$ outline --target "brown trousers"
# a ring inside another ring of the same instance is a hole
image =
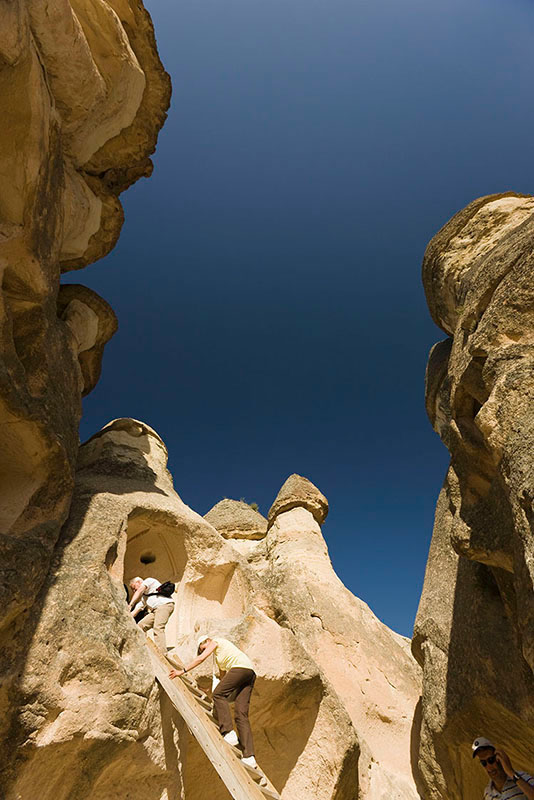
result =
[[[234,729],[228,701],[228,697],[235,693],[234,709],[235,719],[239,741],[242,748],[244,757],[254,756],[254,749],[253,738],[248,716],[250,700],[256,677],[255,672],[250,669],[235,667],[228,671],[217,686],[213,693],[214,715],[219,725],[220,733],[224,735]]]

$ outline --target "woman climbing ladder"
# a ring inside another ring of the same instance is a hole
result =
[[[253,665],[249,657],[228,640],[220,637],[214,638],[204,635],[199,638],[197,644],[197,657],[183,669],[172,669],[168,676],[172,678],[179,677],[197,666],[213,654],[222,679],[213,691],[214,714],[224,739],[231,745],[239,745],[243,752],[242,761],[250,766],[256,766],[252,733],[248,716],[250,700],[256,677]],[[230,696],[235,697],[235,721],[238,734],[234,730],[228,700]]]

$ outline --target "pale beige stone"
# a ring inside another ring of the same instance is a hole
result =
[[[85,286],[59,286],[60,271],[81,267],[108,253],[118,237],[123,217],[118,195],[140,176],[151,174],[151,155],[169,103],[170,82],[159,60],[150,18],[139,0],[11,0],[0,4],[0,269],[0,336],[2,383],[0,398],[0,631],[30,606],[46,574],[50,555],[69,508],[78,443],[78,426],[81,410],[80,396],[92,391],[98,379],[104,347],[118,324],[111,307]]]
[[[533,774],[534,628],[534,554],[532,532],[534,493],[534,416],[531,405],[534,394],[534,198],[511,193],[478,199],[450,220],[429,244],[423,267],[425,289],[433,317],[451,336],[432,350],[427,371],[427,409],[433,425],[450,451],[451,461],[438,504],[424,587],[416,622],[413,649],[424,671],[420,761],[427,796],[452,800],[481,795],[485,777],[471,760],[470,743],[478,734],[486,736],[509,752],[514,765]]]
[[[77,450],[80,396],[92,390],[98,380],[104,345],[116,330],[116,318],[106,302],[81,285],[58,286],[60,272],[85,266],[110,251],[119,234],[123,216],[118,194],[152,169],[150,157],[169,102],[170,83],[159,61],[150,18],[139,0],[13,0],[0,6],[0,158],[0,240],[2,369],[5,379],[0,395],[0,553],[3,573],[0,583],[0,785],[7,800],[70,800],[205,800],[208,776],[210,800],[226,800],[227,794],[180,720],[157,691],[142,635],[127,610],[124,582],[138,575],[177,582],[176,608],[166,629],[167,645],[184,658],[192,656],[199,631],[228,636],[251,655],[259,675],[251,713],[258,760],[286,800],[415,800],[417,793],[411,772],[410,749],[419,732],[413,722],[419,690],[419,672],[404,640],[382,625],[363,602],[350,595],[333,572],[320,528],[329,509],[325,496],[305,478],[293,474],[284,484],[269,514],[269,533],[264,518],[241,508],[212,509],[218,529],[183,504],[173,488],[165,445],[155,431],[139,420],[116,419]],[[210,682],[211,664],[198,671],[205,686]]]
[[[178,719],[174,732],[165,703],[160,707],[141,633],[127,611],[123,582],[139,574],[177,582],[176,609],[167,627],[167,645],[187,659],[193,654],[198,630],[228,636],[251,655],[258,673],[252,713],[258,760],[286,799],[312,796],[318,800],[357,800],[359,742],[352,722],[333,686],[291,628],[274,619],[270,590],[242,556],[208,522],[184,505],[174,490],[166,465],[166,448],[155,431],[137,420],[114,420],[80,448],[75,492],[69,517],[56,549],[50,575],[21,631],[31,643],[25,657],[10,663],[4,686],[17,713],[10,740],[0,737],[10,752],[17,748],[25,757],[19,762],[3,757],[2,785],[9,787],[6,800],[26,799],[35,780],[43,781],[43,800],[81,800],[89,778],[92,800],[111,800],[118,791],[134,800],[204,799],[211,768]],[[209,786],[210,800],[228,797],[220,781],[213,774]],[[46,765],[62,775],[62,780],[44,781]],[[197,674],[211,683],[211,663]]]
[[[248,503],[225,498],[218,503],[205,515],[205,519],[226,539],[239,539],[258,540],[264,538],[267,532],[267,520],[257,511],[252,508]]]
[[[269,526],[272,525],[277,515],[296,507],[303,507],[309,509],[320,526],[324,521],[328,513],[328,502],[326,498],[308,479],[293,473],[285,482],[279,492],[269,512],[268,518]]]
[[[18,714],[9,747],[18,747],[25,760],[6,763],[2,779],[9,788],[6,800],[25,799],[33,780],[43,780],[46,765],[57,762],[60,773],[67,764],[65,778],[43,789],[44,800],[81,800],[84,776],[90,774],[92,800],[109,800],[118,786],[132,798],[202,800],[209,779],[210,800],[224,800],[228,795],[199,748],[178,719],[173,730],[165,703],[160,707],[141,633],[128,614],[123,584],[136,575],[177,582],[176,609],[166,629],[167,646],[185,662],[193,657],[199,632],[229,637],[252,657],[258,676],[251,712],[257,759],[285,800],[352,800],[392,796],[406,800],[418,797],[410,772],[410,731],[419,691],[419,675],[406,641],[383,626],[363,602],[350,595],[334,573],[320,528],[312,513],[303,505],[278,513],[265,539],[254,541],[256,556],[248,559],[233,546],[242,540],[225,538],[204,519],[185,506],[172,488],[165,445],[155,431],[138,420],[121,419],[111,422],[79,449],[76,488],[69,517],[56,549],[51,573],[21,631],[31,644],[25,658],[12,661],[4,686]],[[205,689],[212,683],[210,661],[195,673]]]
[[[118,195],[140,176],[151,174],[151,155],[169,103],[170,83],[159,60],[150,18],[139,0],[46,0],[11,0],[0,4],[0,277],[0,372],[0,673],[0,706],[3,732],[15,738],[30,729],[36,733],[42,708],[30,698],[27,706],[17,706],[17,676],[37,622],[36,615],[60,531],[70,509],[77,455],[81,397],[93,389],[99,377],[104,346],[116,330],[117,321],[110,306],[85,286],[59,286],[61,271],[84,266],[108,253],[118,237],[123,217]],[[97,709],[98,697],[95,691],[95,716],[78,741],[65,720],[82,716],[73,703],[64,707],[66,714],[43,737],[51,746],[39,753],[29,773],[23,765],[27,750],[15,756],[13,748],[3,751],[2,769],[14,768],[21,782],[20,797],[68,791],[71,761],[84,760],[85,740],[105,741],[108,729]],[[34,686],[51,698],[45,716],[49,723],[55,719],[54,694],[43,666]],[[87,780],[78,773],[79,785],[70,795],[89,796]],[[42,622],[52,631],[62,627],[63,619],[53,615]],[[65,643],[75,658],[75,629]],[[118,692],[114,701],[124,709]],[[61,575],[56,585],[66,585]],[[50,758],[51,748],[59,759]],[[100,564],[97,546],[94,557]]]
[[[409,650],[409,641],[391,631],[377,619],[367,605],[348,591],[334,572],[320,527],[310,510],[302,505],[277,514],[265,541],[267,561],[263,578],[269,589],[275,612],[292,629],[310,657],[319,665],[349,714],[358,735],[361,751],[359,762],[359,797],[372,799],[381,797],[418,798],[411,762],[411,742],[413,724],[420,693],[420,672]]]

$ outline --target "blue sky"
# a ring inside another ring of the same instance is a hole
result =
[[[403,0],[148,0],[162,59],[174,82],[172,105],[156,151],[154,175],[122,195],[127,219],[117,248],[105,259],[64,279],[89,285],[110,302],[119,316],[119,332],[106,349],[101,383],[85,401],[80,438],[85,439],[114,417],[131,416],[150,423],[167,443],[176,489],[184,501],[203,515],[223,496],[257,502],[265,515],[284,480],[293,471],[307,476],[329,497],[331,512],[323,529],[335,568],[345,584],[395,630],[410,636],[423,579],[436,499],[449,461],[424,412],[424,371],[429,348],[443,336],[429,318],[419,276],[425,245],[446,220],[475,197],[501,190],[534,191],[533,10],[531,0]]]

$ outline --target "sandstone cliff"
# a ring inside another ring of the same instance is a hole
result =
[[[480,795],[486,779],[482,769],[472,763],[469,744],[478,735],[485,735],[508,750],[515,765],[534,773],[534,677],[534,548],[532,534],[534,483],[533,345],[534,339],[534,198],[510,193],[481,198],[456,215],[432,240],[424,258],[423,279],[432,317],[449,337],[432,349],[427,370],[427,410],[433,425],[450,451],[451,462],[438,503],[423,593],[416,621],[413,649],[424,671],[423,716],[419,759],[428,797],[452,800]]]

